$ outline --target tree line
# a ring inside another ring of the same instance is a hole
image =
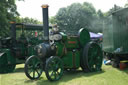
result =
[[[109,17],[107,16],[110,16],[112,12],[115,12],[113,11],[118,10],[124,8],[116,5],[110,9],[108,9],[110,10],[106,12],[102,12],[101,10],[96,11],[95,7],[90,3],[86,2],[85,2],[81,4],[79,3],[74,3],[69,6],[62,8],[60,8],[57,14],[55,15],[57,16],[52,17],[50,22],[53,24],[57,24],[59,26],[60,30],[64,31],[68,31],[66,33],[72,34],[76,34],[80,28],[84,28],[88,29],[88,30],[96,33],[101,32],[101,34],[104,26],[104,21],[108,21],[107,20],[109,21]],[[128,3],[127,4],[126,2],[125,7],[128,7]]]
[[[7,37],[5,36],[9,36],[10,32],[9,26],[10,28],[10,22],[13,22],[11,21],[18,23],[34,24],[39,24],[43,23],[35,19],[27,17],[23,18],[21,18],[19,13],[17,11],[16,0],[5,0],[0,0],[0,36]],[[17,0],[18,1],[24,1],[22,0]]]
[[[85,2],[81,4],[79,3],[74,3],[69,6],[62,8],[60,8],[56,15],[52,17],[50,17],[50,24],[57,24],[59,28],[61,31],[65,31],[69,33],[70,34],[76,34],[80,28],[86,28],[90,31],[95,32],[102,32],[103,27],[103,23],[106,18],[116,9],[112,8],[107,12],[104,13],[100,10],[96,11],[95,7],[90,3],[86,2]],[[27,17],[23,18],[21,18],[19,13],[17,11],[16,0],[0,0],[0,36],[9,36],[9,30],[10,22],[13,21],[19,23],[37,24],[40,24],[43,23],[35,19]],[[116,6],[117,10],[118,9],[124,8],[122,7]],[[125,6],[126,8],[128,5],[128,3],[126,3]],[[20,1],[24,1],[22,0],[17,0]]]

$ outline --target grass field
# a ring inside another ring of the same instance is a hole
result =
[[[21,65],[17,65],[16,70],[12,73],[4,74],[0,74],[0,85],[128,85],[128,69],[122,71],[118,69],[114,68],[110,66],[104,66],[103,64],[102,71],[100,72],[88,73],[84,73],[80,71],[74,72],[66,72],[59,81],[51,82],[47,80],[47,77],[46,79],[44,72],[40,79],[36,80],[30,80],[25,76],[23,67],[25,66],[22,63]]]

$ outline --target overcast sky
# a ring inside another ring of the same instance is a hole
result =
[[[89,2],[93,4],[93,5],[96,9],[96,10],[100,9],[104,12],[108,11],[108,10],[114,6],[115,3],[116,5],[124,7],[124,6],[127,1],[128,0],[26,0],[24,1],[18,1],[16,2],[17,6],[17,9],[21,16],[22,17],[28,17],[40,20],[41,22],[42,20],[42,12],[41,5],[44,4],[48,4],[49,6],[49,16],[53,16],[56,15],[57,11],[58,13],[59,8],[66,7],[72,4],[73,3],[78,3],[76,2],[81,3],[82,3],[86,1],[87,2]]]

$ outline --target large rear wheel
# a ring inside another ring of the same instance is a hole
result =
[[[82,69],[83,67],[87,69],[84,69],[89,72],[96,71],[100,71],[101,69],[103,56],[102,53],[102,51],[99,45],[93,42],[91,42],[87,43],[87,44],[84,48],[83,57],[82,55],[83,59],[83,62],[82,60],[83,65]]]

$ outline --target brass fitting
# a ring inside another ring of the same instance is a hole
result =
[[[43,5],[40,7],[44,8],[46,8],[50,7],[46,4],[47,5]]]

